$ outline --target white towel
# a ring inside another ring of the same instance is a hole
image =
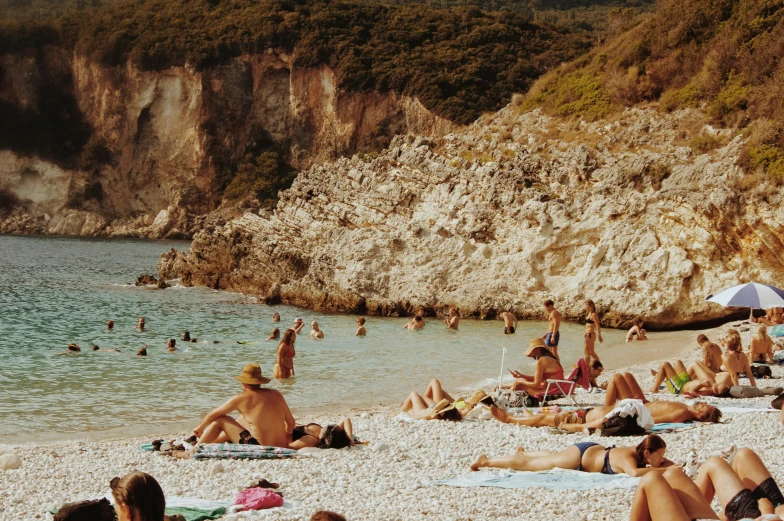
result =
[[[648,430],[652,428],[654,424],[652,416],[641,400],[635,399],[625,399],[616,403],[615,408],[604,417],[608,419],[619,415],[623,417],[632,416],[636,416],[636,421],[641,428]]]

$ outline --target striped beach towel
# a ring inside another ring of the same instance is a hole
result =
[[[296,450],[285,448],[267,446],[223,443],[213,444],[198,445],[191,457],[194,459],[226,459],[230,458],[245,459],[286,459],[295,457],[300,454]]]

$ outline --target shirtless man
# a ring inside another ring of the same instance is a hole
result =
[[[546,345],[552,348],[553,353],[557,360],[561,360],[558,354],[558,345],[560,337],[560,326],[562,319],[561,313],[554,308],[554,302],[548,299],[544,302],[544,306],[548,314],[548,320],[549,324],[547,333],[542,337],[545,341]]]
[[[614,405],[604,406],[557,413],[543,413],[536,415],[532,415],[523,409],[524,417],[511,417],[505,412],[494,406],[490,409],[493,417],[502,422],[533,427],[554,427],[569,431],[580,431],[586,429],[601,429],[605,416],[615,409]],[[684,423],[694,421],[717,423],[721,418],[722,414],[718,409],[703,402],[697,402],[691,406],[679,402],[663,401],[653,401],[644,404],[651,414],[654,423]]]
[[[312,330],[310,333],[310,337],[313,339],[323,339],[324,337],[324,332],[319,329],[319,325],[317,321],[313,321],[312,324]]]
[[[423,329],[425,324],[424,318],[418,315],[404,325],[404,329],[416,330]]]
[[[176,340],[174,339],[170,339],[167,343],[167,352],[174,352],[178,351],[177,347],[176,346]]]
[[[766,315],[758,319],[752,316],[750,318],[752,322],[757,323],[763,324],[769,326],[784,324],[784,308],[771,308],[766,311]]]
[[[642,319],[636,318],[633,325],[629,330],[626,337],[626,343],[634,340],[647,340],[646,331],[643,327],[644,323]]]
[[[459,320],[460,320],[458,315],[456,309],[452,307],[449,310],[449,315],[443,319],[446,325],[447,329],[451,329],[458,330]]]
[[[717,373],[721,371],[721,360],[722,352],[720,347],[716,344],[710,341],[706,335],[700,334],[696,339],[702,350],[703,356],[703,363],[712,371]]]
[[[365,322],[366,322],[364,317],[359,317],[356,322],[358,327],[357,331],[355,335],[356,336],[366,336],[367,332],[365,327],[364,326]]]
[[[281,318],[279,312],[278,314],[277,312],[273,314],[272,321],[275,323],[279,323]]]
[[[287,447],[295,422],[290,410],[282,394],[276,390],[261,388],[261,385],[268,383],[272,379],[263,377],[259,364],[245,364],[241,376],[234,376],[242,385],[243,391],[229,399],[226,403],[211,411],[193,431],[198,439],[197,445],[204,444],[226,442],[253,445]],[[235,410],[242,414],[244,425],[228,415]]]
[[[298,335],[304,327],[304,322],[302,318],[297,318],[294,323],[293,327],[292,328]]]
[[[499,315],[505,322],[504,334],[514,334],[517,328],[518,321],[514,313],[510,312],[503,312]]]
[[[681,360],[677,360],[673,365],[665,360],[659,371],[650,370],[655,379],[651,393],[658,393],[660,387],[664,382],[670,392],[675,395],[686,394],[705,396],[713,396],[718,394],[719,389],[718,385],[725,386],[720,389],[725,390],[732,384],[728,374],[722,373],[709,377],[700,370],[701,366],[699,360],[688,371]]]

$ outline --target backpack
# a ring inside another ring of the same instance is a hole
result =
[[[106,498],[98,500],[89,500],[66,504],[54,515],[54,521],[115,521],[115,510]]]
[[[752,375],[757,379],[770,378],[772,377],[772,372],[770,367],[765,365],[753,365],[751,368]]]
[[[637,423],[636,416],[622,416],[619,414],[605,419],[604,418],[601,429],[601,436],[625,436],[642,435],[647,432]]]
[[[540,403],[538,399],[530,395],[524,391],[504,390],[496,397],[495,401],[497,406],[502,409],[528,407],[538,407]]]

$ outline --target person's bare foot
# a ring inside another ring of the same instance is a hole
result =
[[[490,408],[491,413],[494,418],[504,423],[508,423],[508,414],[500,409],[493,404]]]
[[[650,369],[650,371],[653,377],[656,377],[657,375],[657,371],[653,369]]]
[[[481,468],[486,466],[487,464],[488,458],[483,454],[482,453],[474,463],[470,465],[470,470],[473,471],[477,471]]]

